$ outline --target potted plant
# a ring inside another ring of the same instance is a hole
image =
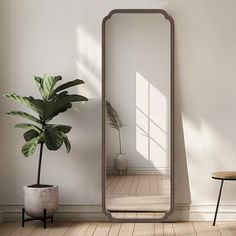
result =
[[[38,115],[34,116],[28,113],[21,111],[13,111],[6,113],[9,115],[15,115],[30,120],[30,123],[20,123],[15,125],[16,128],[22,128],[27,130],[23,135],[26,142],[22,148],[22,152],[25,157],[29,157],[33,155],[38,145],[40,146],[39,158],[37,175],[37,179],[36,183],[29,186],[24,186],[24,208],[27,215],[37,218],[43,217],[44,210],[46,209],[46,216],[49,217],[55,213],[58,207],[58,187],[46,184],[42,184],[40,180],[43,149],[45,145],[50,150],[54,151],[59,149],[64,142],[67,152],[71,151],[71,145],[66,134],[70,132],[71,127],[67,125],[48,123],[60,113],[64,112],[71,108],[73,102],[89,101],[86,97],[76,94],[71,94],[65,89],[84,83],[82,80],[77,79],[63,84],[55,88],[57,82],[63,79],[61,76],[51,76],[46,74],[42,77],[33,76],[42,98],[40,99],[31,96],[29,97],[20,96],[15,94],[6,94],[5,96],[29,108]]]
[[[124,126],[118,114],[111,104],[110,102],[106,101],[106,114],[109,121],[109,125],[118,132],[119,148],[119,152],[116,156],[114,160],[114,168],[120,170],[120,175],[122,172],[122,170],[126,170],[127,171],[128,164],[127,157],[126,158],[125,153],[122,152],[121,131],[121,130]]]

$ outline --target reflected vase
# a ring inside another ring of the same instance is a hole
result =
[[[114,162],[114,166],[116,170],[127,170],[128,166],[128,161],[126,156],[123,152],[122,154],[119,154],[115,157]]]

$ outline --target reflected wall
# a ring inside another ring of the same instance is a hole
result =
[[[128,158],[129,171],[154,171],[169,172],[169,155],[170,143],[169,138],[170,114],[170,30],[169,21],[165,19],[163,15],[159,14],[120,14],[112,15],[112,19],[107,22],[106,53],[106,99],[109,100],[118,112],[122,120],[126,125],[122,130],[123,149]],[[111,129],[107,127],[107,167],[109,171],[114,168],[114,157],[118,151],[117,138],[117,134]]]

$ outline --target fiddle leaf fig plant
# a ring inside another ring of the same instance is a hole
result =
[[[42,98],[40,99],[31,96],[27,97],[14,94],[5,94],[4,96],[23,105],[32,110],[36,114],[35,116],[22,111],[11,111],[6,114],[13,115],[29,120],[29,123],[19,123],[15,125],[15,127],[25,129],[26,131],[23,135],[26,143],[22,146],[22,152],[25,157],[29,157],[33,155],[38,145],[40,145],[39,162],[38,166],[37,183],[33,187],[41,187],[40,181],[42,157],[44,143],[49,150],[57,150],[64,144],[69,153],[71,149],[71,145],[66,134],[70,132],[71,128],[72,127],[65,125],[48,123],[60,113],[64,112],[71,108],[73,102],[84,102],[89,100],[85,97],[77,94],[71,94],[65,89],[85,83],[81,80],[77,79],[63,84],[56,87],[57,82],[62,80],[62,76],[51,76],[46,74],[42,77],[34,76],[35,81]]]

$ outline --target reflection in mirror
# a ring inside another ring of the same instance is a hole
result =
[[[105,133],[106,161],[106,208],[114,218],[160,218],[171,209],[171,173],[170,169],[171,159],[171,56],[171,37],[170,22],[162,14],[154,13],[116,13],[105,23],[105,63],[106,119]]]

